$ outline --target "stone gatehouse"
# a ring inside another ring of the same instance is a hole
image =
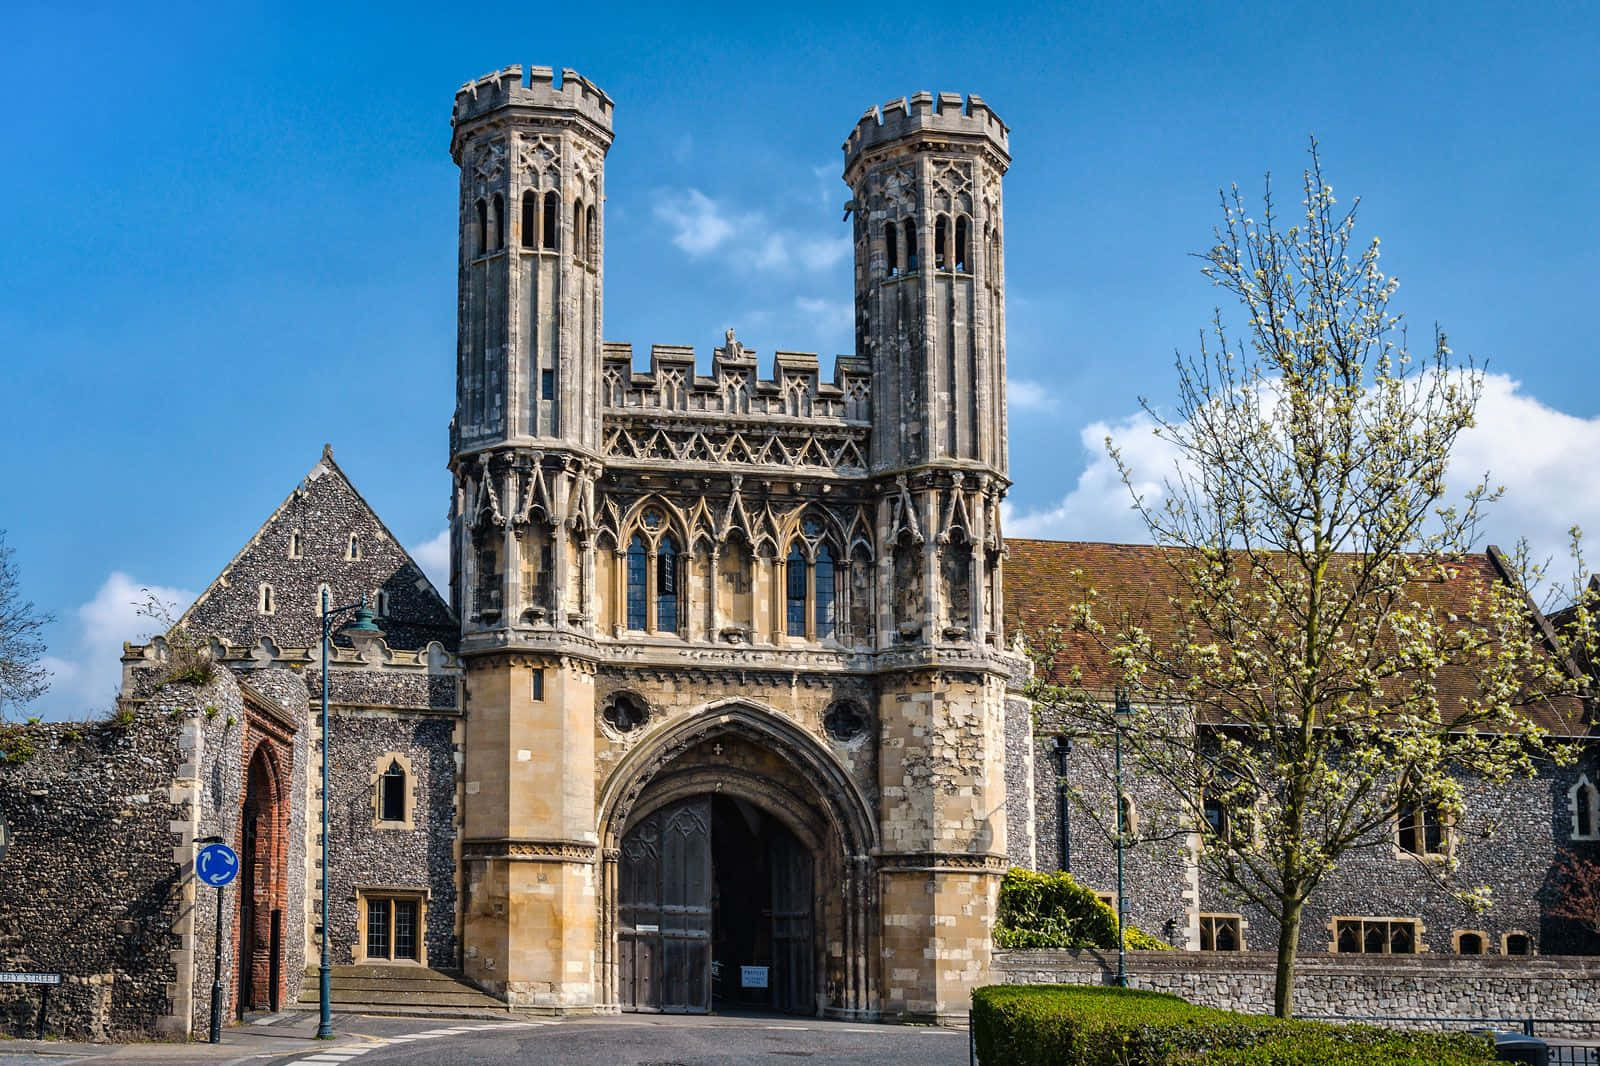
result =
[[[1064,610],[1068,573],[1086,568],[1110,587],[1138,591],[1141,549],[1002,539],[1000,514],[1007,487],[1003,178],[1010,163],[1008,128],[979,97],[922,93],[868,111],[846,135],[843,165],[853,237],[857,349],[824,377],[816,354],[780,351],[763,360],[730,330],[705,367],[691,348],[655,345],[642,371],[630,346],[604,342],[605,162],[613,141],[611,98],[576,72],[513,66],[466,84],[455,96],[451,153],[460,168],[456,411],[449,432],[450,588],[439,593],[325,451],[181,620],[226,671],[205,689],[173,676],[174,646],[164,639],[126,649],[123,699],[151,779],[139,785],[172,833],[104,901],[108,915],[146,898],[139,930],[167,929],[166,948],[105,959],[82,943],[58,965],[96,976],[105,1030],[192,1026],[209,945],[208,893],[194,891],[194,842],[218,834],[243,848],[253,872],[224,926],[233,1011],[292,1002],[320,945],[318,823],[330,819],[329,942],[335,964],[415,964],[453,971],[517,1008],[554,1012],[762,1007],[840,1017],[935,1021],[964,1015],[970,989],[993,978],[991,933],[999,881],[1007,865],[1067,867],[1104,892],[1107,845],[1060,801],[1063,784],[1090,798],[1107,783],[1093,762],[1058,759],[1056,729],[1021,698],[1020,629]],[[1588,946],[1547,914],[1549,861],[1573,840],[1572,804],[1600,801],[1582,768],[1524,785],[1516,796],[1521,867],[1482,862],[1503,910],[1473,926],[1490,952],[1559,951]],[[1237,948],[1270,946],[1177,849],[1138,853],[1132,918],[1181,948],[1217,950],[1221,914]],[[1461,951],[1462,919],[1396,868],[1349,870],[1341,914],[1416,921],[1414,951]],[[57,825],[19,815],[58,754],[33,769],[0,763],[0,807],[16,834],[11,857],[42,853]],[[318,605],[366,602],[382,634],[338,632],[324,662]],[[0,903],[0,967],[32,952],[13,897]],[[85,792],[83,819],[117,819],[128,789]],[[331,735],[322,737],[316,703],[327,681]],[[317,787],[325,750],[332,786]]]

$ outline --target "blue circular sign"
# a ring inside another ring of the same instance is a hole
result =
[[[201,881],[213,887],[221,888],[234,880],[237,875],[239,867],[239,859],[235,851],[226,844],[214,843],[202,848],[196,860],[196,872]]]

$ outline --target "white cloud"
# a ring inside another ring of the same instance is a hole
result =
[[[432,538],[409,549],[411,555],[437,590],[448,600],[449,597],[450,545],[450,530],[445,528]]]
[[[108,576],[92,598],[72,611],[73,626],[62,655],[47,656],[43,664],[53,673],[50,690],[37,706],[48,717],[71,718],[94,715],[108,710],[120,687],[122,642],[143,640],[161,628],[159,622],[138,612],[152,594],[170,609],[174,618],[196,598],[193,591],[142,583],[117,570]]]
[[[854,317],[854,306],[852,302],[816,298],[800,297],[795,300],[795,307],[803,314],[811,318],[825,331],[835,334],[849,335],[853,331]]]
[[[1007,379],[1007,399],[1009,408],[1013,411],[1028,412],[1046,412],[1054,410],[1056,406],[1056,399],[1053,393],[1042,383],[1026,379]]]
[[[1465,432],[1457,444],[1448,478],[1448,499],[1458,500],[1483,475],[1506,490],[1503,499],[1489,510],[1483,540],[1510,549],[1520,537],[1527,538],[1536,558],[1554,557],[1554,577],[1566,578],[1567,530],[1576,524],[1600,538],[1600,444],[1600,418],[1580,418],[1552,408],[1522,390],[1520,382],[1503,374],[1486,374],[1475,427]],[[1094,422],[1078,434],[1085,465],[1075,484],[1056,506],[1025,512],[1007,508],[1006,532],[1017,536],[1138,542],[1149,539],[1143,521],[1130,509],[1131,497],[1103,445],[1107,435],[1114,439],[1133,473],[1138,491],[1151,501],[1162,499],[1164,479],[1175,469],[1178,452],[1154,436],[1150,416],[1140,412],[1116,420]],[[1591,540],[1590,555],[1600,557]]]
[[[740,211],[693,188],[658,191],[653,211],[656,218],[668,226],[671,243],[695,260],[718,252],[738,264],[747,264],[759,270],[780,273],[816,273],[831,269],[851,254],[848,237],[824,238],[801,234],[777,226],[759,212]]]
[[[724,206],[693,188],[658,195],[654,208],[654,215],[672,230],[671,242],[691,257],[698,258],[717,250],[742,226],[749,222],[728,214]]]

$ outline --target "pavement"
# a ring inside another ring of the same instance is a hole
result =
[[[148,1043],[97,1045],[50,1041],[0,1040],[0,1066],[52,1066],[76,1063],[217,1066],[224,1064],[331,1066],[488,1066],[492,1064],[571,1066],[727,1066],[750,1063],[791,1066],[796,1057],[851,1066],[956,1066],[967,1063],[967,1031],[930,1027],[862,1024],[776,1016],[697,1016],[629,1015],[558,1020],[512,1016],[498,1020],[336,1015],[333,1041],[314,1040],[317,1018],[313,1011],[257,1016],[224,1031],[222,1043]]]

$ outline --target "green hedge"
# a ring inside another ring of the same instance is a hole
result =
[[[1004,949],[1116,948],[1117,944],[1117,912],[1067,873],[1041,873],[1013,867],[1002,880],[994,938],[995,946]],[[1173,950],[1165,942],[1130,925],[1127,930],[1126,947],[1131,950]]]
[[[1469,1066],[1494,1060],[1492,1043],[1484,1037],[1461,1033],[1406,1033],[1365,1026],[1346,1026],[1241,1014],[1193,1005],[1177,997],[1148,991],[1090,986],[991,986],[974,991],[971,1022],[980,1063],[986,1066],[1287,1066]]]

